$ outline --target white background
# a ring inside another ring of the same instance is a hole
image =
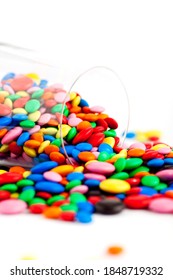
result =
[[[139,130],[158,129],[163,131],[166,139],[170,141],[173,134],[172,124],[173,112],[173,85],[172,81],[173,71],[173,1],[138,0],[102,1],[51,0],[47,1],[42,0],[18,1],[0,0],[1,13],[0,18],[0,40],[6,42],[34,49],[45,51],[62,65],[77,73],[95,65],[104,65],[112,68],[118,73],[125,85],[130,99],[131,111],[130,128]],[[104,254],[108,244],[119,244],[125,247],[125,252],[120,259],[122,265],[137,265],[140,258],[142,264],[154,265],[157,263],[160,267],[164,260],[168,260],[172,255],[173,244],[172,239],[173,229],[171,223],[171,216],[131,211],[126,211],[120,215],[107,218],[95,217],[93,225],[74,225],[48,221],[32,216],[0,217],[1,227],[0,237],[3,242],[0,249],[0,258],[5,260],[9,259],[14,262],[23,255],[32,254],[37,256],[45,262],[67,258],[69,263],[72,260],[105,259],[105,264],[109,258]],[[172,280],[171,274],[165,280]],[[104,102],[102,96],[99,101]]]

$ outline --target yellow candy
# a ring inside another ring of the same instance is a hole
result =
[[[107,192],[112,193],[119,193],[128,192],[126,191],[130,190],[130,184],[128,182],[118,179],[107,179],[103,181],[100,184],[100,189]]]
[[[168,145],[164,144],[158,144],[154,146],[151,148],[151,150],[155,150],[156,151],[162,148],[170,148]]]
[[[50,145],[50,141],[49,140],[45,140],[47,141],[42,142],[38,150],[38,152],[39,154],[44,152],[44,149],[48,146]]]
[[[43,128],[39,131],[42,132],[43,134],[54,135],[57,133],[58,129],[53,127],[49,127],[47,128]]]
[[[16,108],[11,111],[15,114],[23,114],[27,115],[28,114],[26,110],[23,108]]]
[[[115,139],[112,137],[106,137],[103,141],[103,143],[107,143],[108,144],[113,148],[115,144]]]
[[[40,111],[36,111],[33,113],[31,113],[28,115],[28,119],[34,122],[38,121],[38,119],[39,119],[41,114]]]
[[[4,104],[11,108],[12,110],[13,106],[13,102],[10,100],[12,99],[6,98],[4,102]]]
[[[2,170],[0,170],[0,174],[3,174],[7,172],[8,171]]]
[[[84,167],[83,166],[79,166],[75,168],[74,171],[75,172],[81,172],[81,173],[84,171]]]
[[[5,144],[3,144],[0,148],[0,152],[3,152],[1,153],[9,151],[9,145]]]
[[[36,151],[34,149],[26,147],[25,145],[23,148],[23,149],[26,154],[31,157],[36,157]]]
[[[76,93],[75,92],[71,92],[70,95],[70,101],[71,101],[76,97]]]
[[[23,173],[23,177],[26,178],[32,173],[30,171],[26,171]]]
[[[127,158],[127,151],[128,150],[124,149],[120,151],[119,155],[121,155],[121,157]]]
[[[161,132],[158,130],[151,130],[146,132],[145,131],[145,135],[147,138],[154,137],[152,136],[160,138],[161,136]]]
[[[140,142],[145,142],[147,140],[145,134],[146,133],[141,132],[137,132],[136,136],[136,140],[138,140]]]
[[[32,81],[33,79],[35,83],[40,84],[41,79],[40,78],[38,75],[39,74],[34,73],[30,73],[26,75],[28,77],[32,79]]]
[[[75,168],[71,165],[63,165],[56,167],[51,170],[49,170],[57,173],[63,176],[65,176],[72,172],[74,169]]]
[[[72,101],[72,106],[78,106],[80,102],[81,99],[80,96],[76,96]]]
[[[30,95],[25,91],[19,91],[17,92],[16,93],[16,94],[22,97],[25,97]]]
[[[97,162],[97,160],[91,160],[87,162],[86,161],[85,166],[92,162]]]
[[[19,194],[17,193],[13,193],[10,195],[10,199],[11,198],[17,199],[19,196]]]
[[[64,139],[65,135],[66,137],[71,128],[69,125],[63,124],[62,124],[61,128],[62,126],[62,136]],[[56,135],[56,138],[60,138],[60,129],[59,129]]]
[[[9,93],[6,91],[1,91],[0,94],[1,97],[5,97],[9,96]]]
[[[30,255],[25,255],[27,256],[24,256],[20,259],[23,260],[34,260],[38,259],[34,256]]]

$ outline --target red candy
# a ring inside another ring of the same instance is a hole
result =
[[[48,199],[52,197],[52,195],[46,192],[38,192],[37,191],[36,196],[44,199]]]
[[[100,133],[95,133],[90,136],[88,140],[88,144],[89,143],[94,147],[96,147],[100,145],[103,141],[105,137],[105,135],[103,133],[99,132]]]
[[[98,126],[101,126],[105,129],[103,130],[107,130],[108,126],[107,122],[103,119],[98,119],[96,123],[97,123]]]
[[[20,180],[24,178],[23,177],[21,174],[17,173],[5,172],[7,173],[0,174],[0,185],[6,184],[9,183],[15,183]]]
[[[48,207],[44,204],[34,204],[29,207],[29,211],[34,214],[40,214],[44,212],[44,210]]]
[[[5,190],[0,190],[0,201],[5,200],[10,198],[11,194],[11,193]]]
[[[145,195],[132,195],[127,197],[123,200],[124,204],[129,208],[136,209],[142,209],[147,208],[151,200],[151,198],[149,196]]]
[[[75,219],[76,213],[75,212],[71,212],[65,211],[66,212],[62,212],[60,216],[60,219],[66,221],[74,221]]]
[[[24,91],[28,90],[31,86],[32,88],[33,82],[34,81],[30,78],[25,76],[21,76],[19,77],[18,77],[12,80],[10,84],[14,91]]]
[[[138,178],[131,178],[124,180],[129,183],[132,187],[134,186],[138,186],[140,183],[140,179]]]
[[[106,118],[104,119],[108,125],[111,129],[117,129],[118,127],[118,123],[112,118]]]
[[[91,127],[87,127],[89,128],[86,128],[80,131],[75,137],[72,142],[74,145],[80,143],[80,142],[84,142],[91,136],[93,132],[93,128]]]

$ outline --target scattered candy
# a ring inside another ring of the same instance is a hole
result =
[[[47,80],[41,80],[37,74],[18,75],[9,72],[1,81],[0,96],[0,157],[2,164],[0,172],[0,214],[12,214],[23,213],[26,209],[33,214],[41,214],[46,218],[70,222],[77,221],[81,223],[88,223],[92,221],[92,213],[109,215],[121,213],[125,208],[138,209],[146,209],[161,213],[173,213],[173,152],[171,146],[159,141],[161,133],[156,130],[145,132],[127,132],[127,139],[135,141],[125,148],[118,146],[120,138],[115,134],[118,127],[117,121],[104,112],[104,108],[100,106],[90,106],[77,92],[72,92],[66,97],[66,92],[60,84],[49,86]],[[121,253],[123,248],[115,246],[108,248],[108,253],[113,255]],[[66,103],[63,110],[63,102],[66,98]]]

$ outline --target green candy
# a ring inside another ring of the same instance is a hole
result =
[[[61,113],[63,108],[63,104],[58,104],[54,106],[53,106],[51,110],[51,111],[53,114],[59,112],[57,113]],[[65,105],[64,109],[64,111],[66,107]]]
[[[141,181],[141,182],[144,186],[153,187],[157,186],[160,182],[160,180],[157,176],[153,175],[147,175],[143,177]]]
[[[74,126],[73,128],[71,128],[66,138],[69,143],[77,134],[77,130]]]
[[[69,115],[69,111],[68,108],[65,108],[63,114],[63,115],[67,117]]]
[[[148,172],[149,170],[149,168],[144,166],[141,166],[137,168],[129,173],[130,178],[131,177],[134,177],[137,173],[144,172]]]
[[[126,164],[125,169],[128,170],[134,169],[140,167],[138,166],[142,165],[143,161],[141,158],[129,158],[126,160]]]
[[[32,113],[36,111],[40,108],[40,103],[37,99],[33,99],[31,100],[30,100],[26,103],[25,108],[25,109],[28,113]]]
[[[118,173],[117,173],[111,176],[110,178],[116,179],[125,180],[129,178],[129,174],[126,172],[120,172]]]
[[[74,204],[76,204],[80,202],[85,202],[87,200],[85,196],[83,194],[79,193],[75,192],[77,193],[74,193],[70,194],[70,202]]]
[[[45,206],[46,202],[44,199],[40,198],[36,198],[38,197],[34,198],[29,202],[29,205],[40,204],[44,204]]]
[[[78,209],[77,205],[73,204],[63,204],[65,205],[61,205],[60,207],[62,211],[72,211],[77,212],[78,210]]]
[[[110,158],[110,154],[108,152],[104,151],[102,153],[101,151],[98,157],[98,161],[102,161],[103,162],[109,159]]]
[[[95,128],[96,126],[96,122],[92,122],[90,123],[92,128]]]
[[[118,160],[114,163],[115,169],[116,167],[116,172],[120,172],[123,171],[126,165],[126,159],[124,158],[121,158],[117,159]]]
[[[159,183],[158,185],[153,188],[158,191],[168,188],[166,187],[169,186],[165,183]]]
[[[70,190],[75,187],[81,185],[81,181],[79,180],[73,180],[71,181],[67,184],[65,188],[66,190]]]
[[[19,199],[24,201],[28,203],[34,198],[35,194],[35,190],[31,189],[28,189],[24,191],[19,195]]]
[[[23,179],[21,180],[16,183],[18,187],[32,186],[34,185],[34,181],[27,179]]]
[[[66,199],[65,198],[63,195],[56,195],[52,197],[47,200],[47,204],[50,205],[51,205],[56,202],[58,201],[62,201]]]
[[[104,135],[107,137],[116,137],[116,131],[112,129],[109,130],[105,131],[104,130]]]
[[[2,184],[1,190],[5,190],[11,192],[12,193],[17,191],[18,189],[17,185],[15,184],[4,184],[3,186]]]
[[[9,95],[8,98],[12,101],[14,101],[22,97],[16,94],[13,95]]]
[[[33,128],[35,126],[35,122],[34,122],[30,120],[25,120],[20,122],[20,126],[26,128]]]
[[[54,140],[50,143],[53,145],[60,147],[62,143],[62,142],[60,138]]]
[[[36,98],[37,99],[41,98],[42,94],[43,96],[44,91],[45,90],[41,89],[36,91],[32,94],[32,98]]]

